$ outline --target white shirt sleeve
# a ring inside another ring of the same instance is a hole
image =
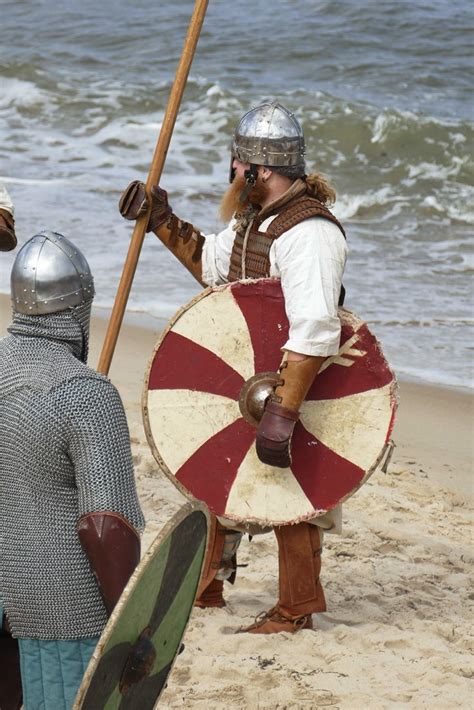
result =
[[[202,280],[209,286],[216,286],[226,283],[230,265],[230,259],[234,241],[236,234],[233,228],[236,220],[232,219],[228,226],[224,230],[217,234],[206,235],[202,255]]]
[[[280,277],[290,327],[288,340],[282,348],[306,355],[326,357],[338,353],[341,327],[337,313],[338,303],[347,253],[346,241],[337,226],[324,218],[314,217],[300,223],[280,236],[273,244],[270,251],[271,275]],[[267,226],[264,222],[261,227],[262,231]]]

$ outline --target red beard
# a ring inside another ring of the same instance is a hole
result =
[[[240,198],[247,185],[245,178],[236,176],[228,188],[222,198],[219,211],[220,216],[224,222],[230,221],[234,214],[241,212],[250,206],[259,209],[266,200],[269,191],[267,185],[259,178],[250,191],[245,201],[243,203]]]

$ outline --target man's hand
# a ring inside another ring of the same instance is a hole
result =
[[[258,458],[264,463],[271,466],[286,468],[291,465],[291,439],[296,422],[299,418],[299,413],[270,400],[267,404],[262,418],[257,429],[256,448]]]
[[[125,219],[132,220],[136,220],[147,212],[148,208],[148,202],[145,185],[143,182],[136,180],[131,182],[122,195],[119,201],[119,209],[121,214]],[[150,215],[146,230],[147,232],[154,231],[167,221],[172,213],[172,209],[168,203],[168,199],[167,192],[158,186],[151,187],[151,193],[152,203]]]
[[[285,468],[291,466],[291,439],[295,425],[299,418],[299,410],[316,375],[325,359],[324,357],[306,355],[291,351],[287,351],[287,357],[280,367],[281,380],[275,385],[274,394],[268,399],[263,416],[257,429],[256,448],[258,457],[263,463],[273,466]]]

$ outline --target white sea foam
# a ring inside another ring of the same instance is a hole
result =
[[[446,210],[449,217],[454,220],[465,223],[474,224],[474,209],[469,210],[460,208],[455,204],[449,204],[446,206]],[[471,201],[471,205],[473,204]]]
[[[360,210],[378,205],[387,205],[391,203],[403,202],[403,198],[393,194],[393,189],[389,186],[385,186],[376,191],[372,191],[362,194],[358,194],[347,196],[343,194],[339,197],[334,209],[335,214],[342,220],[352,219],[358,214]]]
[[[403,128],[410,122],[417,123],[419,119],[416,115],[409,111],[389,111],[387,110],[377,115],[372,131],[371,143],[383,143],[394,129]]]
[[[442,189],[435,194],[428,195],[419,203],[423,207],[433,209],[439,213],[445,215],[450,219],[468,224],[474,224],[474,186],[464,185],[458,185],[453,189],[446,185],[443,185]]]
[[[468,157],[462,158],[453,155],[451,162],[447,165],[443,166],[434,163],[422,162],[416,165],[408,165],[408,175],[410,179],[414,178],[428,180],[445,180],[450,177],[454,177],[458,175],[463,167],[467,165],[468,161]]]
[[[69,181],[67,179],[59,178],[32,179],[28,178],[19,178],[11,176],[0,176],[0,182],[7,184],[15,185],[36,186],[48,186],[65,184]]]
[[[451,132],[450,131],[449,136],[454,145],[456,145],[467,142],[466,141],[466,136],[461,133],[457,132]]]
[[[44,104],[51,99],[48,93],[38,87],[34,83],[14,78],[0,77],[0,108],[6,108],[10,107],[21,108],[29,108],[40,104]]]

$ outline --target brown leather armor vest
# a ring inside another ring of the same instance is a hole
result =
[[[301,222],[312,217],[322,217],[337,225],[345,237],[344,229],[331,211],[315,198],[306,193],[291,200],[285,205],[279,208],[276,216],[265,232],[258,231],[261,223],[271,215],[271,211],[258,214],[251,223],[249,230],[242,228],[237,231],[231,255],[228,281],[232,282],[244,278],[264,278],[270,276],[270,250],[272,243],[284,233]],[[246,240],[244,270],[242,266],[242,256]]]

